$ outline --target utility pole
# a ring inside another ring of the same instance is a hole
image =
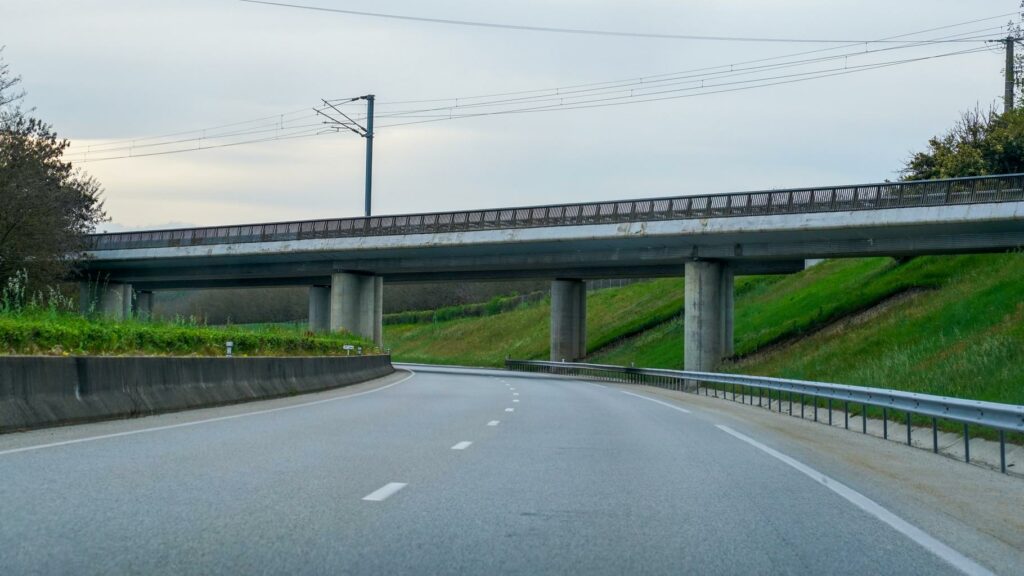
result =
[[[376,97],[372,94],[351,98],[340,104],[366,99],[367,107],[366,126],[361,125],[346,114],[330,101],[322,99],[325,108],[313,108],[316,113],[328,119],[323,123],[336,131],[346,129],[366,139],[365,169],[364,214],[367,217],[371,216],[372,200],[372,170],[374,123],[374,101]],[[328,107],[341,116],[344,120],[334,117],[326,112]]]
[[[1014,75],[1014,48],[1016,40],[1012,35],[1008,35],[1004,41],[1006,57],[1005,70],[1004,103],[1004,114],[1014,109],[1014,86],[1015,82]]]
[[[373,146],[374,130],[373,126],[374,120],[374,94],[369,94],[364,97],[367,102],[367,117],[364,138],[366,139],[365,170],[365,217],[371,217],[372,195],[372,168]],[[1012,80],[1011,82],[1011,105],[1012,107]],[[1012,47],[1011,50],[1011,56],[1008,56],[1008,61],[1012,59]]]

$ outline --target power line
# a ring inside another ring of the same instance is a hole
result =
[[[743,61],[707,67],[694,68],[671,73],[666,73],[608,81],[579,84],[541,89],[525,90],[469,96],[386,102],[381,105],[455,102],[462,106],[469,106],[461,103],[480,99],[531,94],[538,94],[538,97],[562,94],[572,90],[591,88],[597,90],[616,85],[628,85],[660,82],[674,79],[684,74],[707,72],[699,76],[729,73],[739,70],[753,70],[778,67],[788,67],[794,64],[819,62],[835,59],[860,56],[867,54],[925,46],[929,45],[929,41],[904,40],[904,45],[871,50],[865,49],[847,53],[772,64],[763,64],[746,68],[737,68],[741,66],[785,59],[790,57],[836,50],[853,47],[863,47],[862,43],[853,44],[846,46],[800,52],[782,56]],[[978,41],[991,39],[995,32],[1005,30],[1005,25],[955,34],[951,36],[989,32],[987,35],[975,37]],[[416,111],[445,109],[449,107],[425,108]],[[921,31],[902,35],[908,36],[926,32]],[[955,25],[940,28],[947,28]]]
[[[289,123],[293,120],[284,120],[300,114],[311,117],[315,115],[307,108],[253,119],[212,126],[206,128],[172,132],[144,137],[105,141],[101,143],[89,145],[92,150],[99,150],[107,146],[142,142],[192,134],[200,135],[186,140],[193,140],[201,138],[205,132],[226,128],[261,122],[265,124],[271,121],[281,123]]]
[[[474,102],[474,97],[462,97],[443,101],[454,102],[452,105],[387,112],[378,114],[379,117],[399,117],[425,113],[489,107],[501,104],[556,101],[588,94],[615,93],[623,90],[644,91],[666,86],[696,83],[709,79],[717,79],[749,75],[767,71],[804,66],[811,64],[845,59],[894,50],[896,48],[883,48],[876,50],[862,51],[816,58],[742,68],[725,69],[718,72],[709,72],[687,75],[682,72],[675,76],[656,79],[642,78],[617,84],[605,83],[593,88],[568,89],[564,88],[552,89],[536,95],[479,102]]]
[[[414,16],[350,10],[259,0],[239,0],[242,2],[297,9],[389,19],[451,25],[505,29],[509,30],[572,34],[663,39],[775,43],[846,43],[887,42],[881,41],[837,39],[793,38],[670,34],[555,27],[534,26]]]
[[[85,157],[76,162],[85,163],[121,159],[156,156],[203,150],[223,148],[249,144],[305,138],[327,134],[334,134],[334,130],[326,130],[322,128],[306,129],[296,132],[290,132],[286,134],[234,142],[215,144],[209,144],[196,147],[161,151],[148,152],[136,154],[132,153],[113,156],[103,156],[91,158]]]
[[[712,95],[801,82],[946,57],[984,52],[988,49],[983,47],[935,55],[878,63],[866,64],[851,68],[838,68],[707,85],[696,88],[684,88],[637,95],[597,98],[585,101],[565,104],[537,106],[502,110],[459,114],[437,118],[380,125],[377,129],[449,120],[487,116],[595,108]],[[299,131],[271,137],[164,151],[133,153],[95,158],[84,158],[79,162],[89,162],[162,155],[256,143],[318,136],[329,131],[305,128]],[[700,90],[694,93],[679,93]]]
[[[417,121],[386,124],[379,126],[384,128],[474,117],[595,108],[685,98],[740,91],[758,88],[788,84],[866,71],[905,64],[940,58],[985,52],[988,48],[975,48],[944,54],[863,65],[853,68],[837,68],[830,70],[794,74],[725,83],[693,88],[667,90],[638,96],[625,96],[601,98],[582,102],[483,112],[473,112]],[[712,90],[707,89],[725,86],[734,86],[738,84],[748,84],[759,82],[759,84]],[[692,94],[677,94],[681,91],[705,90]],[[667,97],[661,94],[674,94]]]
[[[412,122],[393,122],[380,128],[497,114],[520,113],[518,109],[463,114],[464,109],[533,104],[527,111],[566,110],[592,106],[576,106],[584,103],[603,101],[597,97],[612,96],[606,100],[627,99],[612,105],[651,101],[642,98],[665,93],[706,90],[715,86],[740,85],[794,77],[816,78],[818,74],[839,69],[821,70],[783,76],[764,77],[729,83],[708,83],[723,79],[843,59],[844,69],[853,72],[876,68],[877,64],[849,67],[845,65],[846,59],[882,52],[932,45],[944,40],[1004,29],[1000,26],[921,40],[900,40],[901,45],[870,50],[863,43],[799,52],[794,54],[623,80],[572,85],[554,88],[442,99],[395,101],[391,105],[440,102],[454,102],[451,106],[398,110],[376,114],[379,118],[420,119]],[[310,129],[318,125],[307,122],[329,106],[346,104],[359,98],[330,100],[326,107],[300,110],[196,130],[173,132],[163,135],[113,141],[87,145],[84,150],[71,149],[66,156],[77,156],[79,162],[166,154],[285,139],[297,129]],[[929,32],[954,28],[1008,16],[1003,14],[903,34],[882,39],[906,38]],[[805,59],[777,62],[744,67],[739,66],[782,60],[796,56],[862,46],[864,50]],[[218,140],[270,133],[276,134],[267,138],[247,139],[241,142],[217,143]],[[196,145],[152,152],[147,150],[189,143]],[[667,87],[699,83],[699,85],[663,91]],[[895,63],[916,62],[927,58],[904,59]],[[494,99],[503,96],[526,96],[514,98]],[[754,85],[738,89],[758,88],[763,85]],[[192,134],[189,138],[166,139]],[[121,150],[129,153],[110,156]],[[353,118],[366,119],[358,114]],[[974,52],[965,51],[946,55]],[[234,127],[238,130],[223,130]]]

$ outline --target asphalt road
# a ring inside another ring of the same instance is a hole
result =
[[[471,371],[448,373],[415,368],[416,375],[396,374],[390,380],[316,395],[139,419],[0,436],[0,574],[209,574],[213,573],[386,574],[877,574],[884,573],[955,574],[985,570],[875,502],[798,463],[760,443],[756,430],[741,433],[710,412],[645,393],[578,381]]]

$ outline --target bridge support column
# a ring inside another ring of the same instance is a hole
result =
[[[114,283],[115,282],[104,283],[84,281],[80,283],[80,310],[82,314],[88,314],[97,313],[107,318],[121,320],[132,317],[132,301],[133,291],[130,284]]]
[[[152,318],[152,313],[153,295],[152,291],[147,291],[143,290],[135,293],[135,307],[134,314],[136,318],[147,321]]]
[[[330,292],[330,329],[334,331],[342,329],[370,340],[379,346],[382,342],[382,320],[383,286],[382,278],[377,276],[343,272],[333,274]]]
[[[551,361],[575,361],[586,357],[586,287],[584,281],[559,279],[552,282],[551,291],[551,326],[550,357]]]
[[[694,261],[685,263],[684,328],[684,369],[690,371],[714,371],[723,356],[724,335],[723,300],[723,267],[720,262],[702,261]]]
[[[734,347],[734,273],[732,269],[723,265],[721,275],[721,294],[720,298],[721,310],[720,316],[722,324],[721,335],[721,358],[729,358],[733,356],[735,352]]]
[[[328,332],[331,328],[331,286],[310,286],[308,296],[309,301],[308,314],[308,330],[315,333]]]

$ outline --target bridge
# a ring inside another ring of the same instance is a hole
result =
[[[381,343],[384,283],[530,278],[551,280],[551,359],[573,361],[586,355],[586,280],[599,278],[685,276],[685,368],[711,371],[722,358],[732,355],[733,279],[739,274],[788,274],[803,269],[806,259],[872,256],[908,256],[1003,251],[1024,246],[1024,174],[972,178],[867,184],[543,206],[99,234],[91,237],[81,278],[83,309],[97,309],[114,318],[150,315],[153,290],[193,288],[288,285],[309,286],[309,327],[315,331],[344,329]]]

